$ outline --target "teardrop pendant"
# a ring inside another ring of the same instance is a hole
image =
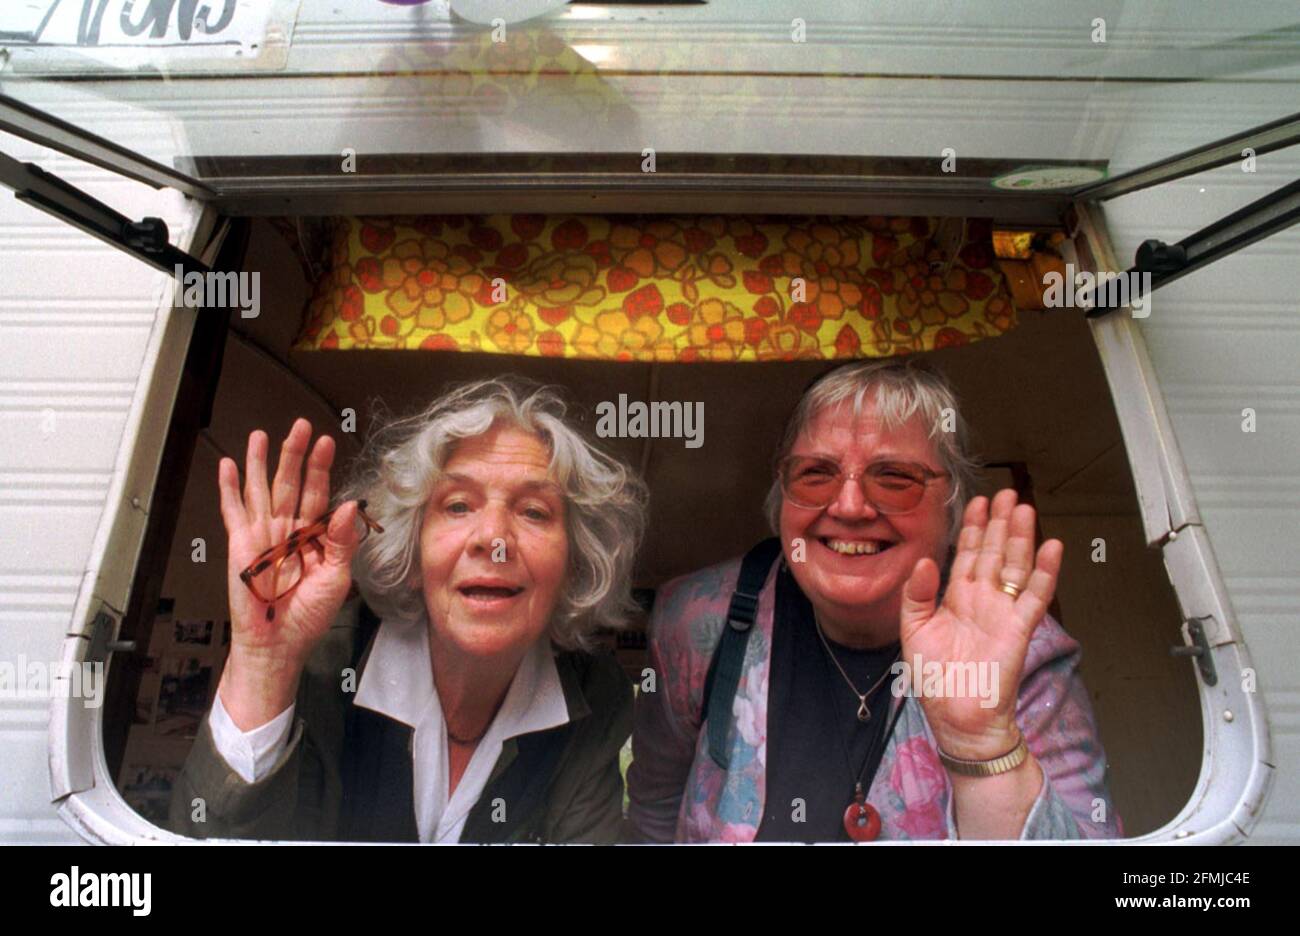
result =
[[[865,695],[859,697],[860,703],[857,713],[857,719],[863,723],[867,722],[871,717],[871,712],[867,704]]]

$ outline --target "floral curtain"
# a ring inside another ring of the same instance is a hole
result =
[[[1004,333],[1016,325],[1016,313],[994,255],[990,223],[971,220],[956,243],[938,236],[938,219],[911,217],[808,218],[732,216],[490,215],[336,219],[329,268],[316,284],[295,349],[392,349],[481,352],[610,360],[677,362],[854,358],[899,355],[958,345]]]

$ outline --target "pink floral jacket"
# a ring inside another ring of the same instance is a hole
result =
[[[768,690],[777,562],[763,589],[734,705],[730,770],[722,771],[707,754],[707,733],[701,731],[704,681],[739,573],[739,558],[666,583],[659,591],[649,630],[650,664],[656,675],[655,692],[641,692],[636,702],[632,764],[628,772],[629,820],[634,837],[651,842],[754,841],[764,811]],[[1080,647],[1049,614],[1031,638],[1017,709],[1017,721],[1044,774],[1044,784],[1021,833],[1021,839],[1117,838],[1124,833],[1105,784],[1106,763],[1085,686],[1078,674]],[[894,698],[892,706],[904,705],[867,797],[882,813],[882,839],[957,839],[951,785],[918,698]]]

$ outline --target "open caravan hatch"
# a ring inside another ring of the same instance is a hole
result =
[[[223,529],[214,484],[220,456],[241,457],[253,428],[281,440],[300,415],[338,440],[341,464],[357,453],[377,412],[419,408],[453,382],[510,372],[564,388],[580,421],[595,431],[601,404],[615,404],[625,421],[607,448],[643,474],[651,492],[649,532],[638,561],[637,587],[647,609],[666,580],[741,554],[769,533],[761,509],[782,424],[810,380],[848,358],[923,357],[956,385],[986,468],[979,494],[1010,486],[1038,510],[1039,536],[1062,539],[1066,556],[1052,613],[1078,642],[1126,837],[1228,842],[1243,837],[1267,785],[1268,737],[1260,708],[1237,674],[1248,665],[1196,509],[1140,329],[1162,287],[1300,219],[1298,183],[1183,231],[1154,219],[1133,262],[1114,254],[1102,204],[1133,192],[1266,157],[1300,141],[1296,86],[1268,78],[1297,64],[1287,4],[1252,6],[1209,39],[1211,11],[1108,1],[1086,17],[1070,4],[1002,4],[977,11],[913,3],[831,3],[805,23],[798,3],[721,0],[697,3],[571,4],[523,21],[473,23],[478,4],[395,5],[266,0],[205,6],[203,29],[153,11],[138,29],[118,2],[90,26],[58,8],[0,40],[0,130],[177,195],[182,237],[159,218],[127,218],[42,166],[0,154],[0,180],[22,198],[156,268],[158,316],[128,437],[127,469],[66,647],[70,659],[111,661],[103,709],[57,708],[51,729],[53,782],[62,813],[84,836],[104,842],[162,838],[170,786],[218,685],[228,631]],[[637,405],[670,400],[704,419],[655,433],[627,427]],[[646,665],[644,622],[607,640],[634,681]],[[228,301],[206,309],[187,298],[220,281]]]

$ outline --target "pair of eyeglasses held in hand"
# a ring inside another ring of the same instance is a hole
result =
[[[322,539],[326,536],[332,516],[339,508],[335,507],[307,526],[294,530],[284,541],[263,551],[252,564],[240,573],[240,578],[258,600],[267,604],[266,620],[274,620],[274,604],[288,595],[301,583],[304,566],[303,550],[308,547],[314,548],[321,559],[325,556]],[[361,499],[357,503],[356,528],[359,541],[365,539],[371,530],[380,533],[384,532],[383,528],[365,513],[366,501]]]

